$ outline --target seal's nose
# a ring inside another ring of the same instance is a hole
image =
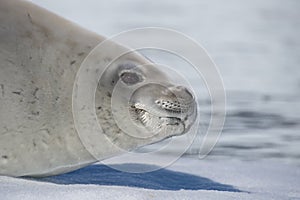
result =
[[[183,86],[174,86],[170,88],[169,87],[170,92],[172,92],[175,96],[176,94],[176,97],[182,100],[184,100],[184,101],[186,104],[193,103],[195,99],[193,94],[190,90]]]
[[[183,86],[171,86],[162,91],[162,96],[158,98],[155,102],[158,107],[162,108],[167,111],[170,111],[176,113],[181,113],[185,115],[190,115],[195,112],[195,111],[197,107],[195,98],[192,92],[187,88]],[[186,116],[182,117],[185,118]]]
[[[173,97],[176,101],[177,104],[172,104],[176,106],[181,114],[180,118],[184,123],[185,128],[185,132],[187,132],[195,122],[197,115],[197,105],[195,97],[192,91],[186,87],[182,86],[172,86],[168,88],[170,94],[171,92],[173,96]],[[170,109],[170,105],[169,107],[166,109]]]

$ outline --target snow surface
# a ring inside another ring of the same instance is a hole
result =
[[[121,172],[99,163],[67,174],[39,179],[25,178],[0,177],[0,200],[6,200],[23,199],[21,200],[46,199],[123,199],[125,200],[138,199],[203,199],[274,199],[283,200],[300,199],[300,166],[283,164],[277,161],[252,161],[222,160],[210,159],[200,160],[194,157],[183,157],[169,168],[147,173],[137,174]],[[141,165],[128,164],[129,167],[146,167]]]

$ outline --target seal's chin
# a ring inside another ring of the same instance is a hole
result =
[[[159,133],[163,131],[165,131],[167,135],[174,136],[184,134],[186,131],[185,124],[183,120],[182,120],[179,115],[178,117],[174,116],[158,115],[160,114],[158,113],[151,112],[151,109],[148,109],[143,106],[143,108],[137,104],[131,106],[130,111],[133,120],[136,124],[145,128],[149,131],[153,133],[154,135]]]

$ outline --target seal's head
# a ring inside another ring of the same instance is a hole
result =
[[[183,134],[189,131],[196,118],[197,112],[197,108],[195,98],[191,91],[188,88],[172,83],[167,75],[160,67],[140,56],[134,55],[125,55],[110,64],[100,78],[96,100],[97,114],[101,126],[104,132],[110,139],[114,143],[123,148],[129,149],[160,141],[173,136]]]

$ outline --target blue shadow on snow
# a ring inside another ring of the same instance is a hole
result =
[[[145,173],[130,173],[119,171],[108,166],[104,165],[92,165],[73,172],[68,173],[51,177],[41,178],[35,178],[34,180],[53,183],[58,184],[63,184],[67,185],[74,184],[88,184],[110,186],[122,186],[142,188],[158,190],[208,190],[224,191],[235,192],[242,192],[230,185],[223,184],[210,180],[210,179],[185,173],[173,171],[165,169],[161,169],[156,171]],[[150,166],[139,165],[141,164],[126,164],[128,168],[136,168],[140,167],[145,168]]]

